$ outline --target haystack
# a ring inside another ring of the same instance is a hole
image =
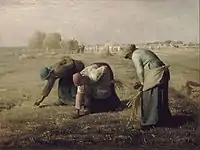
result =
[[[111,52],[110,51],[109,45],[105,45],[103,51],[101,53],[102,56],[113,56]]]

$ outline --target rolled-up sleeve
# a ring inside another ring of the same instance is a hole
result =
[[[81,106],[84,101],[84,100],[85,86],[78,86],[77,89],[77,91],[75,103],[75,108],[79,110],[81,109]]]
[[[51,77],[51,79],[50,77],[43,89],[41,95],[45,97],[47,97],[50,93],[55,83],[56,79],[56,78]]]
[[[137,75],[139,80],[141,83],[142,85],[144,82],[144,70],[143,63],[141,57],[139,53],[133,53],[132,57],[132,61],[133,61],[135,66]]]
[[[78,86],[77,89],[77,93],[82,94],[86,93],[85,92],[85,86]]]

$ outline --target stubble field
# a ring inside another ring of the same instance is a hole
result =
[[[132,149],[135,147],[139,149],[183,149],[194,149],[197,145],[198,140],[197,135],[198,120],[197,113],[198,106],[200,102],[198,95],[187,96],[182,88],[188,79],[199,83],[199,50],[196,49],[180,50],[172,49],[168,49],[155,51],[165,63],[170,65],[171,76],[169,93],[170,109],[173,113],[175,122],[171,127],[160,127],[145,131],[137,130],[132,127],[127,125],[130,113],[130,109],[126,109],[118,112],[94,114],[74,120],[69,118],[74,110],[74,106],[49,106],[41,108],[32,106],[39,97],[44,84],[39,77],[39,71],[42,66],[51,65],[57,61],[61,57],[68,54],[62,50],[47,51],[41,50],[35,51],[16,49],[4,49],[0,50],[0,147],[50,147],[65,147],[81,149],[121,149]],[[128,97],[137,92],[133,90],[132,85],[136,79],[133,62],[120,59],[116,55],[106,57],[101,55],[85,53],[86,54],[71,54],[71,58],[82,60],[86,65],[95,62],[104,61],[109,63],[115,73],[115,77],[121,80],[127,87],[122,91],[118,91],[118,94],[124,102]],[[50,95],[42,104],[46,104],[50,105],[57,100],[57,83]]]

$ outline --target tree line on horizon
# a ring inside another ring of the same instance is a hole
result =
[[[39,31],[36,31],[30,38],[28,42],[28,48],[31,49],[49,49],[47,50],[54,49],[63,49],[67,51],[75,51],[79,49],[80,49],[81,45],[76,39],[71,39],[67,40],[63,39],[60,33],[56,32],[51,33],[47,33]]]

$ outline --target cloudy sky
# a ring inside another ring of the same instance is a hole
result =
[[[94,43],[102,43],[108,40],[119,43],[134,43],[146,41],[165,40],[170,39],[174,40],[193,41],[199,41],[199,3],[198,5],[199,0],[120,0],[0,0],[0,36],[1,38],[0,45],[25,45],[27,42],[29,37],[37,30],[48,32],[60,32],[65,39],[74,37],[84,42],[93,44]]]

